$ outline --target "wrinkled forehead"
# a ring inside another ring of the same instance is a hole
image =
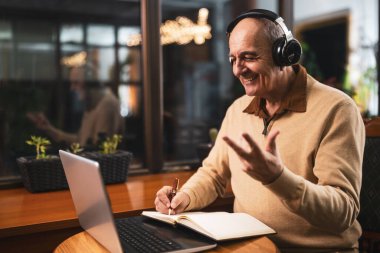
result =
[[[263,23],[259,20],[255,18],[245,18],[240,21],[234,28],[229,35],[228,41],[230,52],[238,50],[242,50],[257,49],[257,48],[264,49],[271,49],[271,44],[269,40],[265,34],[263,27],[264,27]]]
[[[255,30],[255,28],[262,29],[263,23],[262,19],[261,18],[247,17],[238,21],[230,32],[230,34],[237,30],[242,29],[242,28],[245,30]]]

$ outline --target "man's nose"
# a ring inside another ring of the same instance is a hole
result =
[[[234,72],[235,76],[237,76],[245,72],[246,70],[245,62],[242,60],[237,59],[235,62],[234,67]]]

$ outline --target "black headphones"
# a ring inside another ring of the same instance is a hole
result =
[[[293,36],[286,26],[283,19],[275,13],[271,11],[262,9],[253,9],[241,14],[237,17],[228,25],[227,30],[227,35],[229,35],[237,24],[237,23],[243,19],[251,17],[252,18],[264,18],[269,20],[279,25],[284,33],[284,36],[277,39],[274,43],[272,47],[272,56],[274,61],[276,65],[281,66],[289,66],[294,64],[298,62],[302,54],[302,48],[300,44]]]

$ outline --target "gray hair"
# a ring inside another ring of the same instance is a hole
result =
[[[264,34],[267,38],[269,42],[273,45],[274,42],[279,38],[283,37],[284,35],[284,33],[280,26],[275,23],[272,21],[265,18],[258,18],[258,19],[263,25],[263,30]]]

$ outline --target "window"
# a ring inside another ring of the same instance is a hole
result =
[[[2,101],[0,106],[1,128],[1,136],[5,136],[0,147],[0,178],[8,180],[10,176],[18,177],[18,170],[15,161],[18,156],[33,155],[33,150],[24,143],[32,135],[45,135],[45,133],[33,126],[25,116],[28,111],[43,111],[54,126],[73,134],[80,128],[84,107],[72,91],[72,83],[78,81],[71,77],[71,68],[85,64],[86,68],[85,76],[88,80],[104,82],[117,95],[121,105],[120,112],[125,120],[125,148],[134,154],[134,164],[136,168],[143,166],[145,149],[144,122],[142,66],[140,12],[140,1],[99,1],[90,4],[85,1],[70,2],[70,8],[63,8],[64,4],[47,8],[42,1],[35,0],[1,5],[2,19],[0,23],[0,47],[2,51],[0,76]],[[237,93],[232,84],[232,77],[226,57],[227,53],[223,27],[216,24],[228,22],[221,17],[229,14],[230,5],[226,2],[197,1],[184,6],[177,4],[183,1],[164,1],[162,9],[162,22],[175,21],[177,17],[182,16],[182,22],[205,28],[210,24],[211,31],[198,30],[192,38],[183,34],[174,40],[170,32],[162,36],[164,63],[164,144],[165,167],[171,167],[179,164],[194,165],[200,164],[196,146],[209,141],[208,129],[219,126],[227,106]],[[58,148],[68,148],[63,143],[54,143],[49,151],[54,154]]]
[[[185,1],[163,1],[162,10],[162,24],[161,29],[167,31],[164,35],[173,39],[163,38],[163,80],[164,95],[163,99],[164,107],[164,141],[165,167],[171,167],[179,164],[196,167],[201,163],[200,145],[210,142],[209,132],[210,128],[219,128],[227,107],[233,99],[242,93],[233,86],[233,78],[230,66],[227,59],[228,51],[225,36],[225,29],[230,11],[228,3],[210,3],[210,1],[197,1],[185,4],[179,4]],[[188,26],[195,30],[199,29],[195,34],[187,33]],[[175,28],[170,30],[169,24]],[[199,38],[200,34],[204,37]]]
[[[141,61],[140,57],[141,46],[129,46],[124,38],[131,31],[135,32],[140,30],[140,3],[136,1],[99,1],[95,2],[77,1],[66,5],[61,1],[59,6],[54,4],[47,6],[44,1],[34,0],[14,3],[2,3],[0,7],[0,129],[0,183],[20,180],[16,160],[18,156],[34,155],[34,150],[24,143],[32,135],[40,135],[48,138],[53,142],[47,153],[56,154],[59,148],[67,149],[68,145],[50,138],[48,134],[34,126],[26,115],[31,112],[43,112],[52,125],[68,133],[75,133],[79,129],[85,108],[83,102],[77,98],[72,88],[76,80],[71,75],[73,68],[85,66],[85,80],[90,82],[97,81],[108,87],[119,99],[121,103],[120,111],[126,124],[125,140],[122,147],[132,151],[136,159],[132,167],[140,168],[143,160],[142,123],[141,116],[142,112],[141,95],[142,86],[140,68]],[[134,143],[140,144],[137,149]]]

